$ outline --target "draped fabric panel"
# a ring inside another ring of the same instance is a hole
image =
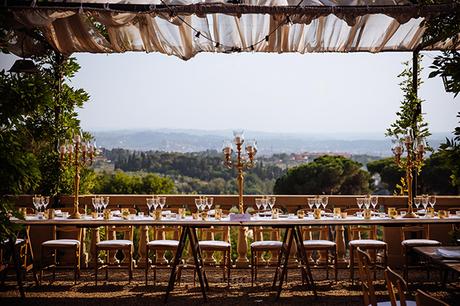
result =
[[[178,15],[163,13],[141,12],[119,12],[108,10],[56,9],[37,8],[33,9],[14,9],[13,13],[16,26],[12,29],[10,45],[11,52],[18,53],[18,39],[24,39],[15,28],[37,29],[41,32],[51,46],[63,54],[70,54],[76,52],[107,53],[133,51],[158,52],[188,60],[200,52],[296,52],[300,53],[315,52],[365,52],[410,51],[417,47],[421,42],[424,31],[424,17],[412,17],[405,14],[373,14],[357,15],[340,13],[315,16],[310,15],[262,14],[246,14],[234,15],[219,13],[202,15],[196,14]],[[359,5],[386,5],[390,6],[405,5],[407,1],[380,0],[369,2],[369,0],[303,0],[300,5],[316,6]],[[103,3],[150,4],[187,5],[195,3],[224,3],[218,0],[199,1],[195,0],[140,0],[110,1],[88,0],[84,3]],[[244,4],[268,6],[295,6],[300,4],[298,0],[243,0]],[[37,45],[30,41],[22,44],[22,51],[26,54],[33,53]],[[444,49],[452,47],[452,41],[446,41],[432,46],[426,49]]]

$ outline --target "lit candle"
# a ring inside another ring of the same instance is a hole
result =
[[[231,154],[232,150],[232,148],[230,147],[225,147],[223,150],[224,154],[229,155]]]
[[[88,143],[84,142],[82,144],[82,152],[86,153],[87,149],[87,144]]]
[[[80,136],[81,135],[76,134],[74,137],[74,141],[77,143],[79,143],[81,139]]]

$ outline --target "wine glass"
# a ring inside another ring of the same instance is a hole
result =
[[[426,212],[428,204],[428,197],[424,196],[422,196],[422,204],[424,208],[425,212]]]
[[[206,202],[207,206],[207,209],[210,210],[211,210],[213,203],[213,197],[209,197],[208,199],[207,197],[207,204]]]
[[[373,196],[370,198],[371,204],[372,206],[374,211],[375,211],[378,203],[378,198],[377,196]]]
[[[38,215],[39,210],[40,206],[40,202],[39,197],[35,195],[32,199],[33,200],[33,204],[35,209],[36,214]]]
[[[105,201],[102,202],[103,206],[103,209],[107,209],[107,207],[109,203],[109,197],[105,197]],[[103,197],[100,198],[103,199]]]
[[[262,204],[262,200],[261,202],[262,199],[258,198],[255,199],[255,204],[257,208],[258,211],[260,211],[260,208]]]
[[[263,209],[264,211],[268,210],[268,203],[267,198],[262,198],[261,202],[262,200]]]
[[[324,211],[328,203],[328,197],[326,196],[322,196],[321,199],[321,204],[323,207],[323,209]]]
[[[359,208],[359,210],[361,210],[364,202],[364,199],[362,198],[357,198],[356,201],[357,199],[357,204]]]
[[[414,198],[414,203],[416,207],[417,210],[417,212],[421,203],[421,198],[417,196],[417,197]]]
[[[314,205],[317,210],[321,205],[321,202],[319,198],[315,198],[314,201]]]
[[[150,214],[152,206],[153,206],[153,198],[148,198],[147,197],[146,202],[148,209],[148,213]]]
[[[203,200],[201,198],[197,198],[196,200],[195,198],[195,204],[197,208],[197,209],[199,213],[202,209],[202,204]]]
[[[166,197],[165,197],[161,196],[163,197],[158,197],[158,201],[160,208],[160,210],[164,210],[163,209],[166,203]]]
[[[43,201],[44,209],[45,211],[49,203],[50,199],[50,198],[49,196],[45,196],[44,198],[43,196]]]
[[[370,203],[370,198],[366,198],[362,199],[364,200],[364,205],[366,209],[369,209],[371,204]]]
[[[310,209],[311,210],[312,210],[315,203],[314,204],[314,199],[312,198],[308,198],[307,201],[308,201],[308,205]]]
[[[271,210],[272,210],[275,204],[275,197],[267,197],[267,204],[269,205],[270,209]]]
[[[428,197],[428,201],[431,207],[434,208],[436,201],[436,197],[437,196],[433,195]]]

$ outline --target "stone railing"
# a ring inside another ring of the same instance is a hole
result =
[[[390,266],[399,266],[401,262],[400,233],[399,228],[389,227],[383,227],[383,239],[388,243],[389,261]],[[110,197],[110,203],[108,208],[114,209],[119,208],[131,208],[135,207],[139,210],[146,212],[146,199],[151,195],[101,195]],[[237,231],[236,249],[237,257],[234,264],[238,267],[247,267],[249,262],[247,257],[248,251],[248,228],[238,227],[230,230]],[[298,209],[307,208],[307,200],[311,195],[292,196],[288,195],[276,195],[276,206],[294,214]],[[167,209],[175,211],[182,206],[192,211],[196,210],[194,200],[198,195],[165,195],[167,199]],[[337,247],[338,257],[342,267],[347,265],[346,230],[345,226],[335,226],[334,230]],[[94,244],[100,240],[100,229],[96,228],[89,231],[85,230],[86,239],[89,243],[89,251],[83,250],[83,262],[90,266],[95,259],[94,252]],[[151,230],[146,226],[141,226],[138,230],[138,266],[144,266],[146,259],[145,246],[149,239]],[[350,208],[357,208],[356,201],[357,196],[347,195],[329,196],[328,208],[340,207],[342,210]],[[381,210],[387,207],[406,208],[407,198],[398,196],[379,196],[378,204]],[[48,240],[52,229],[42,227],[38,230],[34,229],[30,230],[36,257],[40,255],[38,252],[41,241]],[[443,209],[460,208],[460,196],[437,196],[435,209]],[[218,205],[226,211],[238,205],[238,196],[228,195],[214,195],[214,205]],[[449,244],[449,237],[448,233],[452,228],[448,225],[433,225],[430,231],[431,238]],[[61,196],[55,207],[71,209],[73,201],[73,196]],[[24,195],[16,198],[16,206],[27,207],[32,207],[32,195]],[[91,199],[94,195],[86,195],[79,198],[80,208],[92,209]],[[245,208],[251,207],[255,209],[255,198],[261,196],[244,196]],[[165,239],[166,229],[157,228],[154,234],[156,239]],[[212,260],[211,254],[204,254],[208,260]],[[107,237],[113,237],[113,233],[108,232]],[[158,258],[162,258],[163,254],[158,254]]]

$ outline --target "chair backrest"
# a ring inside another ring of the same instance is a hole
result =
[[[349,227],[348,225],[348,234],[349,240],[366,239],[376,239],[377,237],[377,228],[375,225],[367,226],[358,225],[360,226],[354,226],[350,225]]]
[[[254,241],[262,241],[267,240],[279,241],[280,239],[280,229],[278,228],[255,226],[254,228],[253,226]],[[269,238],[268,239],[264,238],[266,237],[269,236]]]
[[[118,233],[122,233],[125,239],[133,241],[134,231],[134,227],[132,226],[107,226],[106,229],[106,240],[118,239],[116,237],[117,232]]]
[[[433,297],[419,289],[418,289],[415,295],[416,303],[417,306],[448,306],[450,305],[438,299]]]
[[[153,226],[153,239],[156,240],[161,240],[168,239],[179,240],[179,238],[181,231],[181,227],[177,226]]]
[[[427,224],[426,226],[422,225],[418,225],[412,226],[414,225],[407,225],[409,226],[405,226],[401,227],[401,240],[414,239],[429,239],[429,227]]]
[[[407,290],[407,284],[403,278],[398,274],[392,270],[388,266],[385,272],[385,277],[388,291],[391,303],[392,306],[406,306],[406,300],[405,293]],[[399,297],[398,299],[396,295],[395,289],[396,289]],[[400,301],[398,305],[398,300]]]
[[[53,226],[52,229],[52,233],[53,239],[75,239],[81,242],[82,242],[82,233],[83,231],[81,227],[69,226]]]
[[[214,227],[216,226],[212,226],[208,228],[201,228],[199,231],[199,239],[202,240],[216,240],[217,236],[219,236],[219,240],[227,242],[231,243],[230,242],[230,227],[228,226],[222,226]]]
[[[303,240],[325,239],[329,239],[329,227],[327,226],[304,226],[306,227],[302,227],[302,236]]]
[[[369,305],[376,306],[377,304],[375,293],[375,290],[373,284],[373,277],[370,268],[371,264],[371,260],[368,254],[357,247],[358,263],[359,273],[360,279],[362,286],[364,305]]]

